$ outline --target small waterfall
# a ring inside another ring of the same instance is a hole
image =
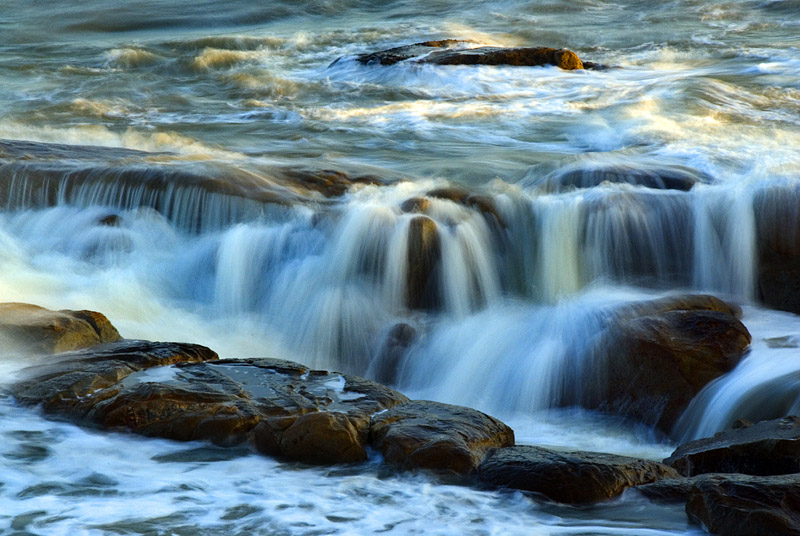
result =
[[[693,192],[695,200],[694,210],[695,228],[695,237],[693,286],[700,290],[721,293],[749,301],[755,298],[755,282],[758,259],[756,245],[756,230],[752,196],[749,192],[739,189],[725,189],[709,187],[699,187]]]

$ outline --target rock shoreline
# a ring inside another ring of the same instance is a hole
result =
[[[382,454],[384,462],[400,470],[427,470],[443,476],[454,475],[462,483],[494,489],[516,489],[547,500],[569,504],[586,504],[615,498],[630,488],[655,501],[683,501],[690,519],[717,534],[798,534],[800,527],[800,420],[796,417],[756,424],[740,423],[739,428],[681,446],[664,463],[597,452],[566,452],[515,444],[514,431],[499,420],[471,408],[411,399],[387,386],[356,376],[312,369],[298,363],[268,358],[222,359],[211,349],[193,344],[122,339],[102,313],[53,311],[25,304],[0,304],[0,336],[18,340],[19,347],[40,355],[9,390],[19,404],[39,407],[48,415],[103,429],[182,441],[205,440],[222,446],[247,445],[266,455],[311,464],[359,463],[368,459],[368,448]],[[666,315],[724,316],[726,324],[738,319],[739,309],[710,296],[684,296],[634,304],[618,312],[616,324]],[[743,327],[714,334],[733,344],[740,356],[750,338]],[[670,348],[667,353],[681,354],[674,341],[659,340],[652,345]],[[694,356],[699,363],[717,360],[716,354],[704,350]],[[72,338],[64,334],[85,332],[87,324],[98,338]],[[65,338],[71,342],[70,351],[58,352]],[[36,323],[23,324],[33,313]],[[98,342],[103,332],[109,342]],[[690,334],[697,327],[689,321]],[[664,355],[655,360],[663,366]]]

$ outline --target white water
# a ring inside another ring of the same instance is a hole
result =
[[[477,407],[509,422],[522,442],[565,448],[593,449],[658,459],[669,454],[674,444],[643,426],[571,407],[597,378],[585,377],[587,350],[616,305],[683,291],[706,291],[745,305],[744,321],[753,334],[753,349],[739,367],[698,396],[676,432],[681,439],[708,435],[743,417],[760,420],[798,411],[800,321],[793,315],[759,307],[758,248],[766,241],[790,252],[798,247],[800,212],[798,8],[795,0],[724,2],[687,1],[616,4],[592,0],[571,4],[517,0],[483,3],[388,1],[275,2],[267,8],[240,1],[227,4],[145,1],[42,6],[11,0],[0,12],[0,138],[172,153],[141,154],[66,147],[58,158],[5,160],[0,165],[0,300],[105,312],[125,337],[200,342],[228,357],[273,356],[356,374],[379,375],[390,370],[398,388],[410,395]],[[656,506],[632,496],[596,507],[561,508],[521,496],[440,485],[423,476],[387,474],[374,459],[366,466],[321,470],[282,464],[243,452],[91,432],[51,421],[2,399],[0,531],[36,534],[365,534],[384,530],[396,534],[680,534],[691,532],[681,508]],[[481,44],[569,46],[584,58],[620,68],[580,72],[500,67],[361,66],[348,56],[439,36],[471,39]],[[427,215],[436,222],[441,257],[429,287],[435,308],[408,310],[408,230],[414,215],[401,212],[402,201],[454,182],[491,197],[500,219],[448,201],[432,200]],[[273,170],[286,167],[345,170],[407,180],[386,187],[358,186],[339,201],[312,196],[292,208],[262,202],[295,195]],[[605,169],[677,173],[700,181],[688,192],[606,182],[577,189],[558,183],[569,173]],[[403,355],[386,351],[387,335],[400,322],[416,335]],[[7,355],[0,359],[3,383],[24,363]],[[199,448],[218,462],[183,454],[165,462],[164,455]],[[109,214],[120,217],[115,227],[100,223]]]

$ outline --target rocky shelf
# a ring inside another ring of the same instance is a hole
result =
[[[514,431],[496,418],[466,407],[410,399],[390,387],[352,375],[311,369],[298,363],[268,358],[220,359],[212,349],[193,344],[122,339],[103,314],[87,311],[53,311],[26,304],[1,304],[0,335],[7,347],[31,356],[32,364],[8,390],[21,405],[40,407],[47,415],[94,427],[182,441],[205,440],[224,446],[248,444],[263,454],[310,464],[358,463],[368,459],[369,448],[381,453],[385,462],[401,470],[426,470],[457,477],[464,484],[521,490],[541,499],[571,504],[582,504],[611,499],[632,488],[656,501],[684,501],[690,519],[719,534],[797,534],[800,529],[800,419],[795,417],[760,424],[744,423],[713,438],[683,444],[664,463],[595,452],[561,452],[528,445],[515,445]],[[608,328],[615,342],[606,358],[615,361],[614,370],[628,369],[624,390],[601,391],[608,403],[587,405],[613,410],[666,428],[700,388],[734,366],[751,341],[735,307],[710,296],[691,295],[636,303],[620,310]],[[636,401],[660,407],[656,415],[634,410]],[[653,383],[651,377],[664,378],[663,389]],[[692,378],[681,384],[677,377]]]

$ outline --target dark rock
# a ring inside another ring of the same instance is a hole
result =
[[[417,337],[417,332],[411,325],[404,323],[400,323],[393,326],[388,333],[385,341],[378,355],[374,373],[377,380],[383,383],[394,384],[397,380],[398,369],[404,356]]]
[[[697,393],[712,380],[733,369],[749,346],[751,337],[745,326],[736,318],[738,309],[710,296],[686,296],[636,304],[621,309],[606,331],[598,345],[598,354],[592,364],[590,373],[594,380],[584,396],[584,405],[593,408],[600,408],[639,419],[669,433],[677,419]]]
[[[382,65],[391,65],[406,61],[413,61],[424,64],[447,65],[490,65],[535,66],[554,65],[566,70],[583,69],[584,65],[574,52],[564,49],[557,49],[546,47],[530,47],[508,48],[484,46],[475,48],[462,48],[465,42],[456,40],[443,40],[441,41],[429,41],[356,56],[357,61],[366,64],[378,63]]]
[[[91,311],[52,311],[35,305],[20,303],[0,303],[0,339],[7,349],[14,350],[25,353],[50,354],[90,347],[101,343],[117,341],[121,338],[116,329],[105,316],[100,313]]]
[[[124,341],[96,347],[92,350],[55,356],[56,362],[27,370],[25,379],[12,387],[12,394],[24,405],[41,405],[47,413],[64,416],[97,427],[183,441],[208,440],[220,445],[228,446],[251,440],[262,453],[310,463],[343,463],[365,460],[371,415],[408,399],[390,388],[361,378],[313,370],[291,362],[267,359],[228,360],[218,361],[215,352],[201,346],[175,343],[154,343],[143,341]]]
[[[701,525],[713,534],[728,536],[765,536],[800,535],[800,474],[779,476],[719,475],[709,474],[698,477],[689,493],[686,510],[691,521]]]
[[[721,432],[710,438],[698,439],[679,446],[671,456],[663,461],[685,476],[689,476],[704,473],[741,473],[755,475],[776,475],[794,473],[800,473],[800,418],[792,416],[780,419],[762,422]]]
[[[534,446],[518,446],[491,451],[478,469],[478,478],[489,484],[539,493],[557,502],[576,504],[600,501],[612,498],[622,493],[626,488],[679,476],[674,470],[658,462],[603,453],[585,452],[558,452]]]
[[[686,502],[696,479],[682,477],[684,478],[668,478],[632,488],[646,497],[651,500],[661,502]]]
[[[373,175],[353,176],[342,171],[295,168],[297,169],[284,169],[274,173],[284,181],[301,189],[300,193],[309,192],[317,192],[327,198],[343,196],[354,184],[385,185],[391,182]]]
[[[120,215],[114,214],[108,214],[97,221],[101,225],[112,227],[118,227],[120,224],[122,219]]]
[[[560,192],[572,189],[594,188],[604,182],[636,185],[654,189],[688,191],[703,178],[707,181],[711,180],[696,171],[685,168],[678,167],[659,169],[637,168],[625,166],[603,166],[572,169],[561,171],[546,179],[542,184],[547,191]]]
[[[758,275],[758,285],[759,299],[768,307],[800,314],[800,183],[794,183],[774,185],[756,194],[753,204],[753,208],[757,227],[757,241],[759,250]]]
[[[470,474],[478,465],[489,448],[514,445],[514,431],[498,420],[474,409],[427,401],[411,401],[394,407],[373,417],[370,438],[372,445],[383,453],[385,461],[407,469],[424,469],[450,472],[462,475]]]
[[[439,267],[441,256],[441,244],[436,223],[432,219],[425,216],[416,216],[410,221],[408,232],[406,304],[410,309],[434,309],[438,307],[441,300],[438,289]]]
[[[401,205],[401,211],[405,213],[427,213],[430,207],[430,199],[423,197],[415,197],[405,200]]]

